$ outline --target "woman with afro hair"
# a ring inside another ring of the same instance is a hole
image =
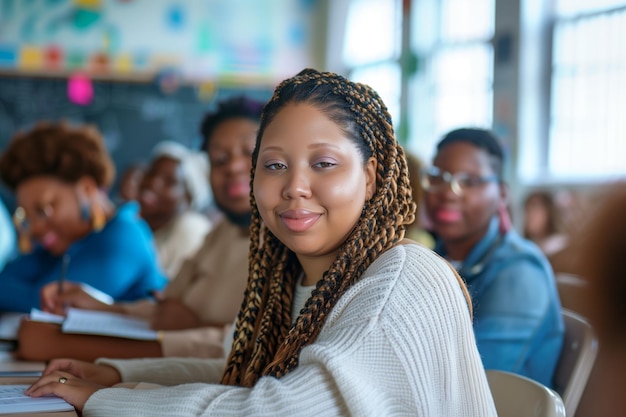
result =
[[[145,222],[138,217],[138,204],[132,202],[117,209],[106,193],[114,177],[114,166],[100,134],[94,127],[74,126],[64,123],[40,123],[31,130],[15,135],[0,158],[0,178],[15,193],[17,206],[13,218],[17,230],[21,255],[6,265],[0,274],[0,311],[28,312],[35,307],[40,307],[40,291],[42,287],[61,278],[81,283],[89,290],[113,301],[131,301],[146,297],[147,292],[161,289],[167,282],[158,264],[151,233]]]

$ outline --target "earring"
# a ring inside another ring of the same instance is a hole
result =
[[[28,228],[27,224],[26,213],[22,207],[17,207],[13,215],[13,222],[17,232],[18,236],[18,249],[20,253],[25,254],[31,252],[32,248],[32,241],[28,232]]]
[[[91,216],[89,210],[89,205],[87,204],[83,201],[81,201],[80,206],[80,214],[81,218],[83,221],[87,221],[90,220]]]
[[[505,233],[509,231],[512,227],[512,223],[508,209],[508,207],[504,203],[499,206],[498,210],[499,224],[499,229],[500,233]]]
[[[30,253],[32,250],[32,242],[29,234],[26,232],[22,230],[18,230],[18,249],[20,253],[25,254]]]
[[[104,211],[100,205],[96,204],[92,204],[91,209],[91,215],[92,227],[93,231],[98,232],[103,229],[106,221],[106,217]]]

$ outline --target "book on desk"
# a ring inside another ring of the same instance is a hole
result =
[[[24,394],[24,392],[30,385],[22,384],[16,384],[4,385],[0,384],[0,414],[30,413],[41,412],[72,411],[74,407],[61,398],[56,396],[31,397]]]
[[[159,336],[158,331],[152,330],[147,320],[128,316],[122,314],[73,308],[69,308],[66,317],[49,313],[33,308],[29,316],[23,313],[0,313],[0,341],[13,341],[17,340],[19,328],[23,319],[40,322],[60,324],[62,332],[66,333],[99,335],[141,340],[158,340]]]
[[[160,332],[151,329],[147,320],[116,313],[69,308],[66,316],[57,316],[34,309],[31,314],[22,318],[17,331],[17,346],[13,354],[18,358],[24,360],[47,361],[55,358],[66,357],[88,361],[92,361],[100,357],[119,358],[162,357],[160,338]]]

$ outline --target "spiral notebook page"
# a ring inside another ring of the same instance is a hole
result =
[[[67,316],[62,326],[63,333],[74,333],[100,335],[142,340],[158,340],[158,332],[150,329],[149,323],[145,320],[127,316],[121,314],[70,308],[67,313]]]
[[[27,396],[23,393],[30,385],[0,385],[0,414],[17,413],[40,412],[67,411],[74,410],[74,407],[61,398],[54,396],[37,397],[37,398]]]

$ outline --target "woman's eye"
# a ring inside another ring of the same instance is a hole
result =
[[[321,168],[329,168],[335,166],[336,164],[332,162],[326,161],[322,161],[314,164],[314,167]]]
[[[281,170],[286,168],[286,165],[283,164],[278,162],[275,162],[271,163],[265,164],[265,167],[270,170]]]
[[[211,166],[215,167],[220,166],[226,165],[228,161],[228,157],[225,155],[221,155],[217,156],[211,157],[209,161]]]

